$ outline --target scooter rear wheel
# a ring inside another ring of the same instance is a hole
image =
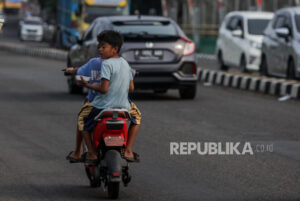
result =
[[[117,199],[119,194],[119,190],[120,182],[108,182],[107,191],[108,189],[108,198],[111,199]]]

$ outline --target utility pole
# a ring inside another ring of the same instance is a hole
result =
[[[224,10],[223,0],[218,0],[218,7],[219,21],[219,25],[221,25],[224,18],[224,13],[225,15]]]
[[[262,0],[256,0],[257,5],[257,9],[258,11],[262,11]]]
[[[161,2],[162,6],[162,10],[163,16],[167,17],[168,15],[168,9],[167,0],[162,0]]]
[[[196,49],[199,50],[199,45],[200,39],[199,34],[200,36],[200,22],[199,18],[200,18],[199,4],[195,5],[193,0],[188,0],[188,4],[190,16],[192,20],[193,39],[195,44]]]

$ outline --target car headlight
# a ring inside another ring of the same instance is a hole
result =
[[[249,41],[250,43],[250,45],[252,48],[261,49],[261,45],[262,47],[261,43],[259,43],[255,41]]]

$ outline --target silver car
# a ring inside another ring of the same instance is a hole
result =
[[[3,12],[0,10],[0,34],[2,29],[2,28],[5,23],[6,19],[6,18]]]
[[[260,70],[263,75],[269,75],[281,77],[285,77],[291,79],[300,78],[300,7],[296,7],[292,8],[285,8],[281,9],[276,12],[274,18],[270,22],[267,27],[264,33],[265,34],[262,45],[262,57],[261,61]]]
[[[70,49],[68,57],[68,66],[80,66],[89,60],[90,58],[99,56],[97,48],[97,35],[104,30],[111,29],[118,31],[124,36],[124,43],[119,54],[128,61],[131,67],[137,71],[134,81],[136,89],[144,89],[153,90],[160,93],[165,92],[170,89],[178,89],[181,98],[186,99],[193,99],[196,94],[198,68],[197,70],[195,55],[195,44],[189,40],[177,24],[172,20],[166,17],[148,16],[115,16],[111,17],[100,17],[94,20],[80,41]],[[74,80],[71,76],[68,80],[69,90],[72,93],[80,91]]]

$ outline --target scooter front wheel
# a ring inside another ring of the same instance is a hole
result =
[[[119,194],[119,190],[120,182],[108,182],[107,188],[108,192],[108,198],[111,199],[117,199]]]

